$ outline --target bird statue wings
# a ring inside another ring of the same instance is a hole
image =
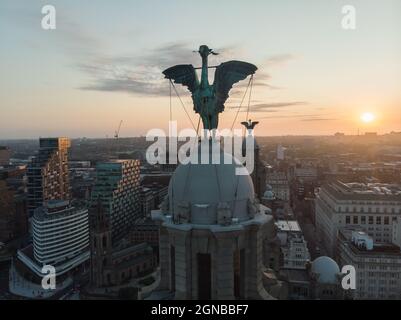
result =
[[[218,54],[203,44],[198,51],[202,58],[202,65],[201,80],[199,81],[195,68],[191,64],[183,65],[177,65],[162,71],[166,78],[175,83],[185,85],[192,94],[195,112],[200,114],[203,124],[204,129],[212,130],[217,128],[218,122],[218,114],[224,111],[224,104],[229,96],[229,92],[232,88],[234,84],[242,80],[255,73],[258,68],[254,65],[246,62],[238,61],[230,61],[222,63],[216,67],[215,75],[213,84],[209,86],[208,77],[208,55],[213,54]]]
[[[242,122],[240,123],[246,127],[246,129],[251,130],[253,130],[255,126],[260,122],[256,121],[253,121],[249,120],[249,121]]]
[[[184,64],[180,65],[177,65],[169,68],[162,72],[166,78],[174,81],[174,83],[181,84],[187,87],[191,93],[194,93],[196,89],[199,85],[199,81],[194,67],[190,64]]]
[[[232,88],[234,84],[240,81],[246,79],[250,75],[254,74],[257,69],[257,67],[252,64],[246,62],[238,61],[229,61],[221,64],[216,68],[214,82],[213,86],[214,86],[216,98],[216,107],[218,112],[222,112],[224,109],[224,104],[229,96],[229,92]]]

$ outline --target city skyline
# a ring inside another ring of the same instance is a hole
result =
[[[185,2],[181,0],[127,1],[0,0],[0,34],[5,50],[0,50],[0,102],[0,300],[135,300],[136,317],[149,318],[155,316],[228,315],[255,316],[255,300],[263,301],[262,309],[272,300],[401,300],[401,80],[401,0],[306,1],[274,0]]]
[[[96,138],[111,137],[122,118],[121,137],[145,135],[152,128],[167,128],[169,117],[169,85],[160,71],[173,64],[188,63],[200,66],[199,56],[191,51],[206,43],[221,55],[210,59],[213,65],[229,59],[246,60],[258,66],[251,100],[250,117],[261,122],[255,133],[260,136],[289,135],[329,135],[339,132],[354,134],[373,131],[381,134],[401,130],[401,96],[399,88],[401,77],[401,65],[398,58],[401,52],[399,39],[401,2],[386,0],[379,5],[374,1],[354,1],[350,4],[356,8],[356,30],[342,30],[341,25],[343,2],[337,1],[323,4],[316,1],[305,3],[255,1],[252,6],[241,3],[223,2],[215,4],[209,1],[188,5],[178,1],[154,4],[122,1],[112,4],[99,1],[96,7],[74,1],[53,1],[57,14],[57,28],[53,30],[41,30],[42,8],[47,2],[26,3],[6,1],[0,4],[0,26],[3,42],[8,49],[0,52],[4,71],[0,76],[2,111],[0,123],[0,135],[3,139],[48,136],[91,137]],[[221,128],[230,128],[237,108],[245,89],[247,80],[234,87],[221,120]],[[173,96],[173,119],[178,121],[179,129],[191,127],[177,99]],[[191,98],[181,86],[177,86],[188,111],[192,108]],[[205,12],[197,24],[192,23],[195,12]],[[247,112],[240,112],[235,127],[239,128]],[[197,116],[190,112],[193,122],[197,122]],[[202,18],[207,15],[207,23],[202,23]]]

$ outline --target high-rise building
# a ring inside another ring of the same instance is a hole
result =
[[[280,143],[277,147],[276,156],[277,160],[284,160],[285,158],[285,149]]]
[[[28,212],[31,217],[35,209],[43,205],[44,202],[50,200],[66,200],[70,198],[69,176],[68,169],[68,149],[71,144],[69,138],[40,138],[40,146],[38,155],[33,158],[27,169],[28,185]]]
[[[344,183],[339,181],[335,181],[322,186],[315,200],[315,209],[316,229],[324,247],[329,255],[333,256],[336,243],[338,230],[342,227],[356,226],[360,227],[378,243],[392,243],[392,228],[394,219],[401,215],[401,189],[399,185],[375,183],[366,184],[362,183]]]
[[[48,200],[43,207],[36,208],[32,219],[32,224],[33,244],[19,251],[18,252],[18,258],[33,272],[39,276],[43,276],[41,268],[45,265],[52,265],[56,270],[58,276],[63,274],[79,266],[90,258],[89,245],[89,221],[87,208],[74,204],[67,200]]]
[[[121,239],[126,236],[130,229],[141,215],[140,182],[140,160],[110,160],[110,161],[98,163],[96,167],[96,181],[91,193],[92,203],[92,209],[96,209],[99,200],[101,202],[107,218],[111,226],[111,237],[114,242]]]

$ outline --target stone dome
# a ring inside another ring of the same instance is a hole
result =
[[[266,200],[270,201],[275,199],[275,195],[273,191],[269,190],[266,190],[263,195],[263,199]]]
[[[219,224],[219,215],[226,215],[228,220],[235,218],[239,221],[249,220],[255,213],[255,198],[252,180],[247,170],[236,158],[220,149],[220,151],[216,151],[216,158],[220,160],[220,164],[213,164],[211,160],[211,150],[208,151],[209,155],[209,164],[196,164],[198,163],[179,164],[170,181],[168,195],[169,193],[169,213],[175,216],[181,212],[184,219],[193,224]],[[198,150],[198,159],[207,154],[199,147]],[[237,174],[237,169],[241,171],[242,175]]]
[[[326,256],[322,256],[317,258],[312,262],[311,271],[317,275],[318,275],[317,281],[320,283],[325,284],[336,284],[337,282],[337,276],[340,272],[340,270],[338,264],[331,258]]]

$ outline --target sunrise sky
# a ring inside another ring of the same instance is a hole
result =
[[[369,131],[383,133],[401,130],[401,0],[349,0],[212,1],[155,0],[147,1],[103,1],[53,0],[43,1],[1,0],[0,5],[0,139],[15,138],[36,138],[40,136],[99,137],[112,136],[121,119],[123,123],[120,135],[124,137],[143,135],[151,128],[166,128],[169,117],[169,85],[160,72],[173,64],[189,63],[200,66],[199,56],[191,51],[205,44],[222,54],[210,57],[210,65],[232,59],[248,61],[258,66],[252,96],[250,118],[261,121],[256,130],[256,135],[286,135],[333,134],[338,131],[348,134]],[[230,128],[235,116],[235,109],[242,97],[247,80],[234,87],[226,106],[226,110],[220,117],[219,128]],[[57,30],[41,29],[42,5],[51,4],[56,8]],[[356,6],[356,30],[343,30],[341,7],[347,4]],[[177,120],[180,128],[189,128],[190,124],[178,101],[173,98],[173,118]],[[190,98],[184,87],[179,86],[179,91],[194,122],[198,121],[193,111]],[[245,120],[246,112],[239,112],[238,122]]]

